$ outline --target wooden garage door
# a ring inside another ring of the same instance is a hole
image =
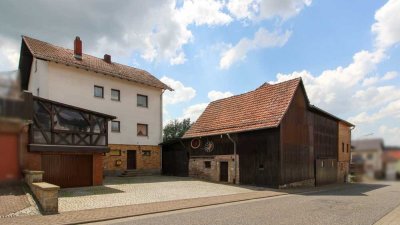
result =
[[[50,183],[55,184],[63,188],[70,187],[92,186],[92,155],[63,155],[43,154],[42,157],[42,170],[45,172],[43,178],[44,181]]]

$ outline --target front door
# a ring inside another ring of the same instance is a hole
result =
[[[135,170],[136,168],[136,150],[128,150],[127,153],[127,169],[130,170]]]
[[[224,182],[228,182],[228,162],[220,162],[220,181]]]

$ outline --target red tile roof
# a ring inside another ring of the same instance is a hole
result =
[[[74,57],[74,52],[73,50],[60,47],[35,39],[23,35],[23,40],[34,57],[59,63],[80,68],[127,80],[153,87],[164,89],[172,90],[170,87],[163,83],[147,71],[132,67],[113,62],[109,64],[100,58],[85,54],[82,54],[82,60],[79,60]]]
[[[202,114],[198,119],[185,134],[183,138],[206,136],[246,131],[264,128],[271,128],[279,126],[282,119],[285,114],[299,84],[301,84],[301,77],[295,79],[279,83],[273,85],[266,83],[254,90],[246,93],[215,101],[210,103]]]

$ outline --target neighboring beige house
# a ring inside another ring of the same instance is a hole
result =
[[[31,92],[36,96],[115,116],[118,118],[108,123],[110,153],[105,153],[103,164],[105,174],[119,175],[126,170],[143,170],[159,172],[161,167],[161,154],[159,145],[162,141],[162,95],[165,90],[173,90],[146,71],[117,63],[112,61],[111,56],[106,54],[103,59],[82,53],[82,42],[79,37],[75,38],[73,50],[57,46],[25,36],[22,39],[22,49],[28,49],[33,56],[30,62],[24,63],[31,68],[21,68],[21,70],[31,70],[21,80],[22,88]]]
[[[382,139],[364,139],[362,140],[356,140],[352,141],[353,149],[351,153],[351,159],[352,163],[359,164],[363,165],[365,175],[370,178],[383,178],[383,164],[382,162],[383,158],[383,154],[384,144]]]

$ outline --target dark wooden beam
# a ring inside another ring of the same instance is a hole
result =
[[[105,153],[110,151],[109,147],[105,146],[79,146],[59,145],[54,145],[34,144],[30,144],[29,143],[28,148],[30,152],[48,152],[69,153]]]

